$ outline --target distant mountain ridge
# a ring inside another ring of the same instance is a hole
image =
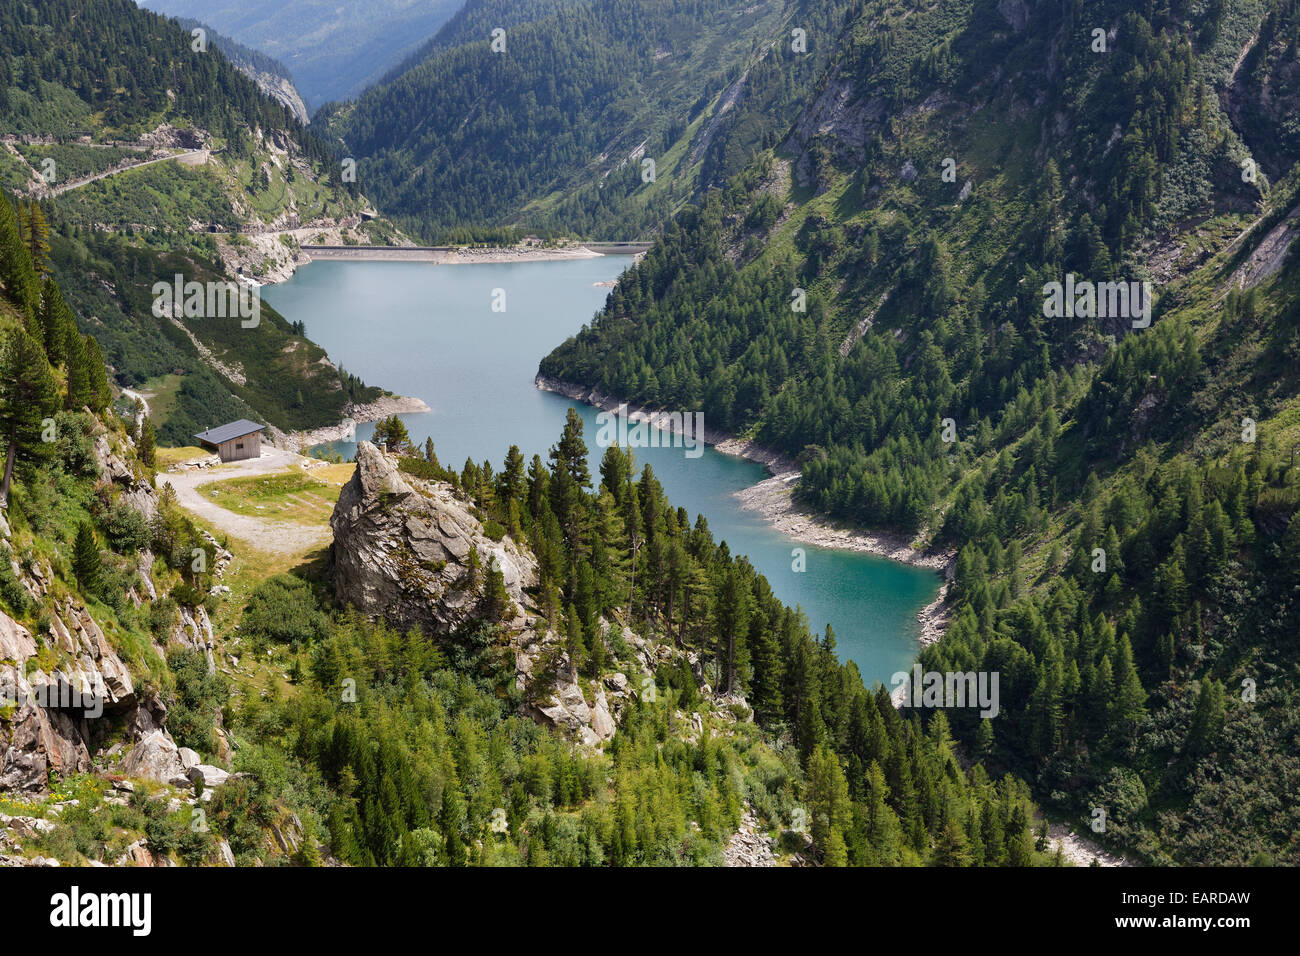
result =
[[[329,0],[265,0],[252,4],[235,0],[139,0],[142,6],[163,14],[200,20],[210,24],[223,34],[279,60],[288,67],[309,108],[314,109],[325,102],[357,95],[426,40],[462,6],[464,0],[368,0],[356,3],[340,3]]]

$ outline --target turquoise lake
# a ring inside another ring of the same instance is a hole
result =
[[[609,290],[596,284],[614,279],[631,260],[612,256],[585,260],[449,266],[398,262],[316,262],[302,269],[288,282],[263,288],[263,298],[289,320],[304,320],[308,336],[325,348],[335,362],[369,383],[426,401],[432,412],[402,416],[415,442],[431,435],[442,463],[459,469],[467,457],[499,466],[512,442],[529,458],[535,453],[544,456],[560,434],[568,406],[575,405],[582,415],[594,476],[602,450],[596,447],[596,409],[534,388],[538,360],[593,317]],[[940,581],[937,573],[866,554],[802,545],[773,530],[759,515],[742,510],[732,494],[767,477],[764,467],[708,448],[700,458],[687,458],[679,448],[635,448],[638,465],[649,462],[673,505],[704,515],[716,540],[725,540],[733,553],[746,555],[785,603],[802,608],[816,633],[832,624],[841,658],[855,661],[868,685],[911,667],[918,650],[916,613],[935,597]],[[806,550],[806,572],[792,570],[792,551],[797,546]],[[504,291],[505,312],[492,310],[499,291]],[[373,425],[361,425],[356,434],[364,441],[373,431]]]

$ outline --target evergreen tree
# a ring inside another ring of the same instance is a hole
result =
[[[154,427],[150,418],[146,416],[142,421],[139,449],[139,456],[142,464],[151,469],[155,467],[156,461],[156,437]]]
[[[380,421],[376,424],[372,439],[374,444],[390,452],[402,454],[409,450],[411,442],[407,428],[398,415],[394,414]]]
[[[9,491],[16,463],[41,460],[51,454],[52,446],[43,440],[44,420],[53,416],[58,404],[57,386],[41,345],[23,328],[8,330],[0,341],[0,435],[7,446],[3,479],[0,483],[0,508],[7,508]]]
[[[66,363],[67,375],[67,384],[63,407],[72,411],[78,411],[90,405],[94,400],[89,358],[86,347],[86,340],[76,335],[69,342],[69,350]]]
[[[5,198],[0,203],[0,281],[9,295],[28,316],[35,315],[40,306],[41,296],[41,284],[29,251],[22,237],[18,216],[14,206]]]
[[[38,202],[19,206],[20,226],[32,265],[38,277],[49,275],[51,271],[49,259],[50,248],[49,241],[50,230],[43,211]]]
[[[94,531],[89,522],[83,521],[79,526],[75,540],[72,558],[72,567],[79,583],[86,592],[92,594],[97,593],[100,586],[102,574],[102,560]]]

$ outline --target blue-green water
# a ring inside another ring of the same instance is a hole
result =
[[[538,360],[592,317],[609,291],[594,284],[615,278],[630,260],[620,256],[587,260],[454,266],[391,262],[317,262],[299,271],[289,282],[263,289],[265,300],[290,320],[304,320],[309,336],[328,350],[333,360],[371,384],[426,400],[432,412],[403,416],[414,441],[432,436],[441,462],[459,469],[467,457],[499,466],[510,444],[518,444],[526,458],[546,452],[559,436],[568,406],[575,405],[582,414],[594,475],[602,449],[596,448],[596,409],[534,388]],[[854,660],[868,684],[910,667],[917,650],[917,611],[936,596],[938,574],[865,554],[802,545],[773,530],[759,515],[742,510],[732,494],[767,477],[762,466],[708,449],[699,458],[687,458],[679,448],[636,448],[637,462],[650,464],[672,504],[705,516],[716,540],[725,540],[733,553],[746,555],[786,604],[801,606],[815,631],[833,625],[841,658]],[[805,548],[806,572],[793,571],[792,549]],[[495,290],[505,290],[505,312],[492,311]],[[369,438],[373,425],[358,426],[358,438]]]

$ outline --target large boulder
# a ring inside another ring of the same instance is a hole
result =
[[[154,730],[143,737],[122,760],[118,770],[124,776],[142,778],[168,783],[177,778],[185,778],[185,767],[178,747],[165,731]]]
[[[509,626],[522,627],[526,621],[524,589],[537,584],[537,564],[531,554],[508,537],[496,542],[488,537],[467,503],[457,497],[446,483],[422,480],[400,472],[397,460],[367,442],[358,443],[356,472],[341,493],[330,522],[334,535],[331,555],[333,581],[338,596],[371,616],[382,617],[400,629],[417,628],[429,633],[449,633],[474,616],[484,590],[486,572],[471,587],[466,581],[471,550],[476,550],[484,573],[492,563],[499,567],[517,614]]]

